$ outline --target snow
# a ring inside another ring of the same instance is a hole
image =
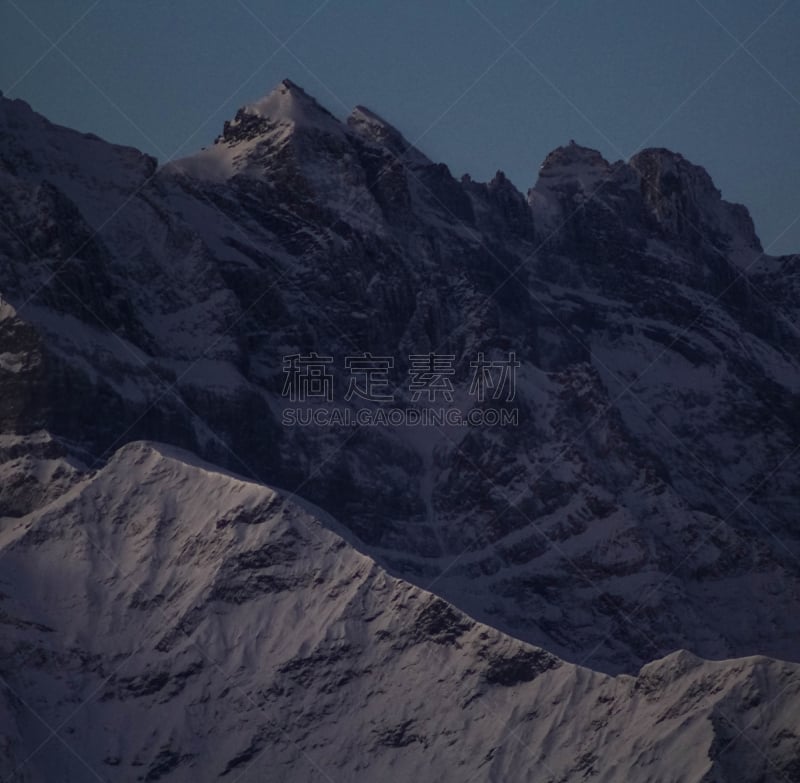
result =
[[[344,132],[341,123],[300,87],[287,79],[265,97],[251,104],[245,105],[245,113],[296,126],[313,127],[333,133]]]
[[[255,118],[253,138],[220,143],[185,166],[170,164],[148,185],[152,160],[46,123],[23,105],[2,103],[3,148],[20,172],[1,174],[9,206],[24,211],[43,179],[58,183],[93,229],[124,204],[102,235],[98,254],[109,305],[122,302],[123,338],[42,301],[17,311],[0,299],[5,335],[0,362],[11,426],[25,432],[46,419],[15,419],[30,389],[16,334],[41,340],[43,356],[75,373],[79,386],[108,393],[113,414],[96,422],[110,430],[161,397],[174,380],[202,416],[164,405],[155,413],[196,436],[193,447],[219,456],[222,439],[210,425],[223,418],[232,440],[255,441],[288,472],[305,475],[326,459],[345,468],[351,487],[320,475],[322,491],[345,494],[340,520],[286,491],[249,482],[168,447],[134,443],[93,474],[62,452],[84,447],[43,434],[0,436],[1,590],[4,625],[0,654],[13,663],[14,684],[56,723],[95,689],[101,694],[71,726],[82,749],[110,778],[215,776],[251,745],[276,763],[275,779],[314,779],[300,748],[342,779],[546,780],[529,753],[541,754],[557,779],[633,780],[764,779],[747,744],[711,761],[724,740],[722,711],[742,726],[755,719],[758,742],[780,766],[798,755],[791,721],[796,689],[772,710],[750,705],[752,693],[778,695],[780,681],[794,684],[796,666],[760,658],[712,663],[675,655],[648,665],[640,677],[613,677],[563,662],[535,679],[502,688],[487,681],[491,659],[535,650],[498,629],[600,670],[632,672],[652,655],[621,617],[634,612],[660,652],[687,646],[717,658],[757,651],[797,659],[797,579],[787,555],[796,550],[797,461],[780,462],[791,452],[791,397],[800,384],[796,356],[686,275],[705,260],[671,236],[667,202],[659,238],[638,220],[639,177],[629,164],[609,164],[591,150],[567,148],[550,158],[531,197],[536,230],[607,181],[614,194],[597,198],[613,220],[630,217],[640,265],[622,281],[612,259],[558,255],[530,258],[535,243],[515,238],[502,246],[530,277],[533,301],[486,298],[499,271],[481,249],[488,237],[439,209],[417,181],[408,181],[408,214],[385,214],[371,197],[360,155],[406,141],[374,113],[358,107],[346,128],[289,83],[244,110],[228,129]],[[367,433],[338,459],[336,433],[292,433],[280,441],[242,400],[279,412],[279,360],[307,336],[343,355],[339,326],[383,350],[417,352],[447,333],[463,359],[498,338],[531,350],[516,387],[526,420],[512,438],[496,431]],[[723,228],[722,254],[751,253],[746,221],[688,173],[710,226]],[[24,755],[45,736],[18,706],[0,696],[0,721],[11,744],[0,746],[0,769],[10,778],[7,753]],[[419,631],[432,582],[439,594],[475,617],[449,642]],[[33,292],[57,258],[21,264],[9,242],[3,284]],[[54,752],[37,762],[34,782],[84,775]],[[732,507],[777,466],[781,468],[733,520]],[[515,504],[526,512],[506,528],[481,535]],[[503,220],[475,187],[469,195],[488,220]],[[245,319],[251,279],[268,293]],[[381,542],[368,547],[351,531],[377,526]],[[162,748],[178,753],[175,769],[158,772]],[[541,261],[549,261],[559,286],[538,278]],[[389,301],[403,321],[387,323],[380,303]],[[580,344],[562,330],[580,317]],[[710,469],[698,471],[685,454],[687,445]],[[663,350],[687,325],[690,332],[675,347]],[[513,728],[526,747],[502,741]],[[344,218],[347,227],[333,226],[327,208]],[[58,388],[57,368],[45,380]]]
[[[263,147],[276,148],[288,141],[298,129],[315,131],[343,138],[346,132],[342,123],[322,107],[299,87],[288,80],[284,80],[278,87],[261,99],[242,108],[237,118],[229,122],[228,127],[234,130],[241,122],[240,115],[262,118],[267,123],[260,134],[248,139],[229,142],[222,137],[212,146],[190,156],[169,162],[162,168],[166,172],[179,173],[196,179],[219,182],[223,182],[240,173],[251,173],[258,168],[258,162],[252,160]]]
[[[26,707],[7,698],[0,700],[0,724],[7,742],[0,749],[0,769],[10,772],[22,763],[30,783],[86,775],[85,766],[121,782],[158,774],[173,783],[214,778],[227,771],[259,778],[267,773],[289,783],[327,778],[357,781],[425,779],[506,780],[579,780],[590,767],[599,781],[699,780],[717,764],[740,765],[740,780],[751,781],[767,762],[751,753],[749,741],[758,742],[776,768],[790,763],[797,750],[793,707],[800,692],[800,668],[761,657],[709,663],[681,651],[649,664],[636,676],[611,677],[563,662],[469,619],[428,593],[392,577],[337,536],[306,505],[296,506],[279,491],[243,480],[172,447],[135,442],[118,451],[101,471],[79,478],[63,495],[20,520],[6,520],[0,529],[3,605],[14,619],[2,641],[4,653],[26,649],[36,654],[37,666],[8,673],[8,686],[51,725],[58,726],[67,747],[49,737]],[[748,742],[735,743],[718,762],[719,717],[748,728]]]
[[[388,148],[393,154],[398,156],[404,165],[426,166],[431,165],[431,160],[419,150],[408,142],[397,129],[377,114],[364,106],[355,107],[347,119],[347,126],[349,130],[362,138]]]
[[[22,100],[0,99],[0,127],[4,155],[15,164],[16,176],[39,183],[44,178],[81,204],[84,215],[92,225],[97,226],[110,219],[127,200],[131,192],[145,185],[156,170],[156,160],[134,148],[111,144],[92,134],[85,134],[50,123]]]

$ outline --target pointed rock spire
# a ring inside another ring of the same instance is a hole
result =
[[[278,122],[290,123],[299,126],[320,126],[331,129],[341,127],[339,120],[300,87],[289,79],[283,79],[280,84],[264,97],[243,107],[240,112],[250,116],[254,116]]]

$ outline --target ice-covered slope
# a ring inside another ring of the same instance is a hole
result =
[[[762,658],[707,663],[681,651],[648,665],[636,676],[611,677],[577,667],[479,624],[436,597],[395,578],[322,524],[311,508],[291,502],[285,494],[223,472],[171,447],[135,442],[118,451],[99,472],[80,474],[63,494],[20,519],[3,519],[0,537],[2,635],[0,643],[0,767],[6,780],[46,783],[56,780],[163,781],[434,781],[657,781],[764,783],[799,779],[796,706],[800,695],[800,668]]]

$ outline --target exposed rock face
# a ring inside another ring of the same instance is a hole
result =
[[[710,237],[721,244],[727,242],[740,251],[751,251],[751,261],[762,251],[753,223],[746,209],[742,205],[725,203],[707,172],[701,167],[692,164],[680,155],[665,149],[649,149],[634,155],[629,164],[641,176],[641,188],[644,201],[662,229],[670,236],[679,238],[691,244],[701,244]]]
[[[572,144],[551,153],[527,199],[500,173],[488,184],[456,180],[374,113],[360,107],[342,123],[293,83],[285,82],[263,100],[242,109],[208,150],[162,167],[138,152],[51,125],[20,102],[0,101],[0,378],[2,431],[23,440],[38,431],[75,464],[98,468],[124,443],[145,438],[180,445],[219,465],[306,496],[332,514],[393,574],[433,590],[469,614],[568,660],[611,672],[630,671],[683,647],[708,658],[764,654],[798,661],[798,505],[800,468],[798,398],[797,263],[763,257],[746,210],[723,201],[706,173],[672,152],[647,149],[628,162],[607,162],[597,152]],[[337,357],[333,392],[344,408],[346,355],[393,356],[397,405],[409,405],[409,354],[453,354],[458,406],[480,405],[467,396],[474,358],[514,352],[521,364],[517,376],[518,427],[426,428],[283,427],[283,357],[312,352]],[[50,497],[45,484],[14,479],[0,496],[6,514],[21,514]],[[403,743],[417,731],[409,726],[397,736]]]

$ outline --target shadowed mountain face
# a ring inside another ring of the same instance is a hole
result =
[[[481,621],[578,664],[613,673],[627,671],[681,648],[712,658],[761,654],[800,661],[800,531],[797,525],[800,491],[797,257],[765,257],[745,208],[725,202],[705,171],[666,149],[645,150],[627,162],[607,162],[596,152],[571,143],[550,153],[526,196],[499,173],[489,184],[455,179],[374,113],[360,106],[342,123],[288,80],[262,100],[239,110],[210,148],[160,167],[146,155],[50,124],[20,101],[0,100],[0,425],[6,436],[0,513],[19,519],[61,495],[85,466],[98,467],[128,441],[153,439],[190,449],[212,463],[297,493],[325,509],[361,549],[394,575],[432,590]],[[285,356],[334,356],[332,391],[337,409],[353,411],[344,359],[366,353],[395,360],[389,377],[398,409],[413,406],[409,355],[452,355],[453,408],[517,410],[517,425],[400,427],[285,426]],[[468,393],[477,356],[499,361],[513,351],[518,362],[515,399],[479,400]]]

